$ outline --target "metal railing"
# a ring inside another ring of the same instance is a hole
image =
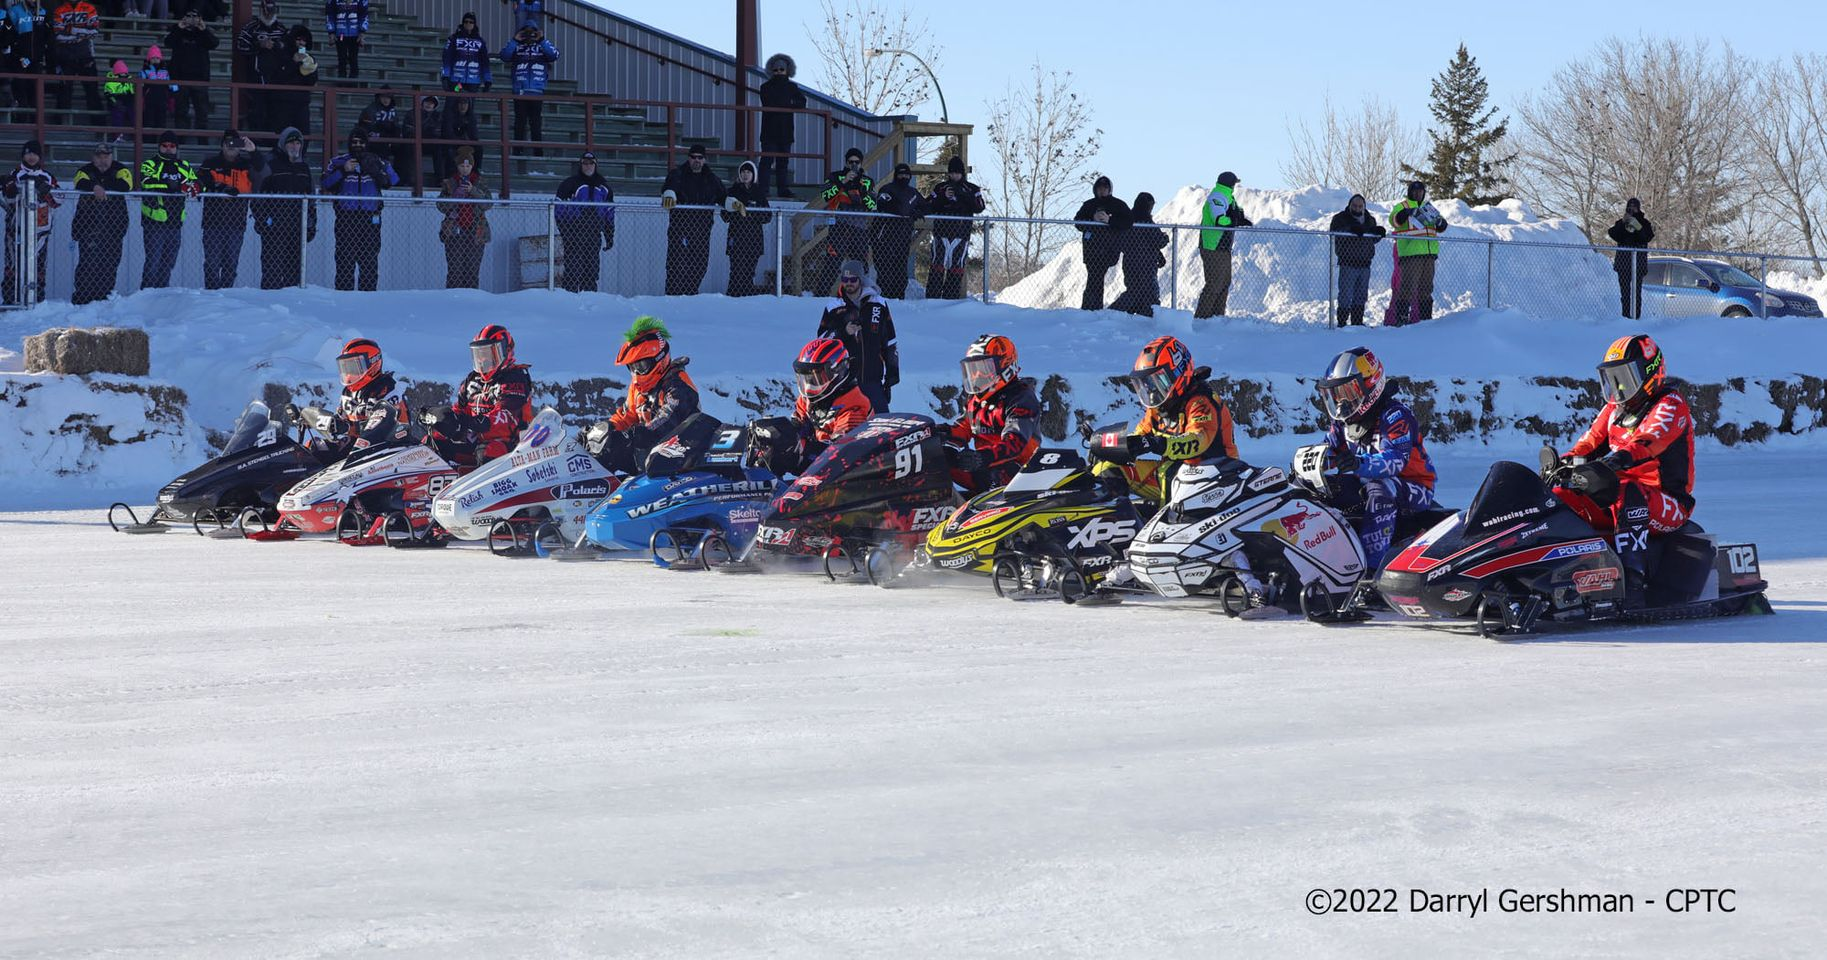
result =
[[[988,257],[1000,230],[1037,222],[1052,226],[1094,226],[1007,218],[905,217],[788,207],[735,210],[681,205],[667,211],[652,198],[623,198],[612,204],[586,205],[523,197],[458,200],[397,191],[382,196],[378,212],[365,209],[371,198],[205,194],[183,204],[185,215],[177,228],[144,227],[140,201],[165,194],[109,194],[106,201],[61,190],[42,230],[27,230],[39,214],[29,197],[8,209],[8,303],[34,300],[27,277],[42,276],[49,299],[86,299],[161,286],[193,288],[317,286],[388,290],[470,287],[498,292],[540,287],[621,294],[831,295],[843,260],[864,261],[873,284],[890,299],[956,297],[1034,308],[1081,307],[1087,275],[1081,258],[1060,255],[1023,280],[997,285]],[[1442,235],[1427,300],[1434,315],[1474,308],[1509,309],[1534,317],[1619,316],[1623,307],[1613,248],[1448,235]],[[1235,231],[1224,314],[1288,323],[1329,324],[1339,321],[1341,267],[1330,233],[1260,225]],[[1120,251],[1095,306],[1146,314],[1158,308],[1196,311],[1208,287],[1199,226],[1159,224],[1164,243],[1130,243],[1136,234],[1118,235]],[[1827,261],[1763,253],[1652,249],[1634,254],[1730,260],[1755,281],[1755,294],[1732,299],[1730,288],[1645,283],[1641,316],[1806,313],[1771,287],[1768,276],[1780,270],[1819,276]],[[1364,275],[1366,323],[1388,323],[1395,269],[1392,240],[1383,240]],[[108,203],[119,216],[86,218],[80,235],[72,229],[84,205]]]

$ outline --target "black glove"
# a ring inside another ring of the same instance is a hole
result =
[[[985,463],[985,457],[981,452],[970,448],[953,449],[948,447],[951,458],[951,464],[954,469],[968,473],[982,468]]]
[[[299,421],[300,415],[300,410],[294,403],[288,403],[283,409],[281,413],[281,418],[284,423],[296,425]]]
[[[1334,451],[1332,461],[1333,468],[1341,473],[1355,474],[1359,461],[1357,454],[1348,447],[1342,447]]]
[[[1625,451],[1613,451],[1602,458],[1599,462],[1610,468],[1614,472],[1620,472],[1633,466],[1635,461],[1631,454]]]
[[[1139,455],[1145,453],[1160,456],[1164,454],[1167,446],[1167,438],[1158,434],[1150,434],[1148,435],[1132,435],[1129,444],[1132,454]]]

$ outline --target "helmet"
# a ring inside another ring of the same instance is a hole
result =
[[[514,362],[514,346],[512,336],[505,327],[497,324],[490,324],[481,329],[470,345],[474,371],[486,379],[491,378],[504,367]]]
[[[1666,373],[1664,356],[1653,339],[1644,333],[1619,338],[1611,344],[1597,370],[1604,399],[1616,405],[1627,413],[1640,412],[1660,390],[1665,381]]]
[[[1344,421],[1355,420],[1369,411],[1382,396],[1385,386],[1383,365],[1368,348],[1356,347],[1338,354],[1315,387],[1327,411],[1333,420]]]
[[[826,337],[811,341],[803,348],[793,366],[801,395],[813,402],[829,400],[837,395],[850,383],[850,359],[848,351],[840,340]]]
[[[644,391],[652,389],[666,374],[670,367],[669,331],[659,319],[649,316],[643,316],[636,319],[624,336],[624,341],[614,361],[617,365],[630,368],[635,388]]]
[[[1015,379],[1019,373],[1017,350],[1011,339],[1001,335],[980,335],[968,348],[961,362],[964,388],[967,395],[978,396],[989,394]]]
[[[360,337],[346,342],[337,360],[338,371],[345,389],[358,390],[365,387],[383,372],[381,348],[372,340]]]
[[[1193,365],[1190,350],[1174,336],[1163,336],[1150,341],[1138,355],[1129,378],[1129,385],[1146,407],[1156,408],[1181,395],[1191,386],[1193,375]]]

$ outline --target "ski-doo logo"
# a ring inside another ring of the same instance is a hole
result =
[[[1539,508],[1531,507],[1491,517],[1481,521],[1480,526],[1488,528],[1510,521],[1534,516],[1539,512]]]
[[[1071,550],[1088,549],[1100,544],[1112,542],[1125,543],[1133,540],[1135,533],[1135,520],[1117,520],[1101,517],[1094,517],[1084,524],[1067,528],[1073,535],[1066,546]]]
[[[566,461],[565,468],[568,475],[573,476],[585,475],[597,471],[598,465],[594,458],[585,454],[572,454]]]
[[[592,481],[568,483],[551,488],[550,494],[552,499],[558,500],[579,499],[599,499],[607,496],[610,490],[608,479]]]
[[[504,496],[515,492],[518,488],[518,482],[511,478],[505,478],[493,482],[488,489],[489,495],[497,497]]]
[[[1605,567],[1595,569],[1579,571],[1573,575],[1573,587],[1580,594],[1600,592],[1612,589],[1621,575],[1621,569],[1616,567]]]
[[[1596,539],[1567,544],[1555,548],[1542,557],[1542,561],[1551,561],[1601,552],[1605,549],[1604,541]]]
[[[553,480],[557,478],[559,471],[559,465],[555,463],[547,463],[527,470],[525,477],[531,483],[539,483]]]

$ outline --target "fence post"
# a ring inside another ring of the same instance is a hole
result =
[[[989,274],[991,241],[990,232],[992,223],[985,220],[982,224],[983,234],[981,261],[981,278],[983,294],[983,303],[991,303],[991,295]]]
[[[787,214],[784,210],[773,217],[775,240],[775,296],[779,298],[784,296],[784,274],[785,252],[784,227],[787,220]]]
[[[1169,309],[1178,310],[1178,250],[1180,229],[1177,224],[1170,228],[1169,235],[1170,239],[1169,254]]]
[[[311,218],[315,209],[313,200],[306,198],[301,200],[300,232],[298,236],[299,244],[299,277],[297,286],[302,287],[307,284],[308,250]]]
[[[1760,271],[1759,272],[1760,294],[1759,303],[1761,317],[1769,318],[1769,308],[1767,304],[1768,291],[1767,272],[1768,258],[1760,255],[1759,260]]]
[[[548,201],[546,207],[548,215],[547,254],[547,287],[548,291],[556,289],[556,247],[557,239],[556,230],[555,203]]]
[[[1333,238],[1328,234],[1321,247],[1321,253],[1326,262],[1328,271],[1327,295],[1328,305],[1327,321],[1332,326],[1343,328],[1345,321],[1339,311],[1337,265],[1336,258],[1328,248],[1332,245]]]
[[[1494,258],[1495,242],[1491,240],[1486,240],[1487,256],[1485,308],[1494,310]]]

